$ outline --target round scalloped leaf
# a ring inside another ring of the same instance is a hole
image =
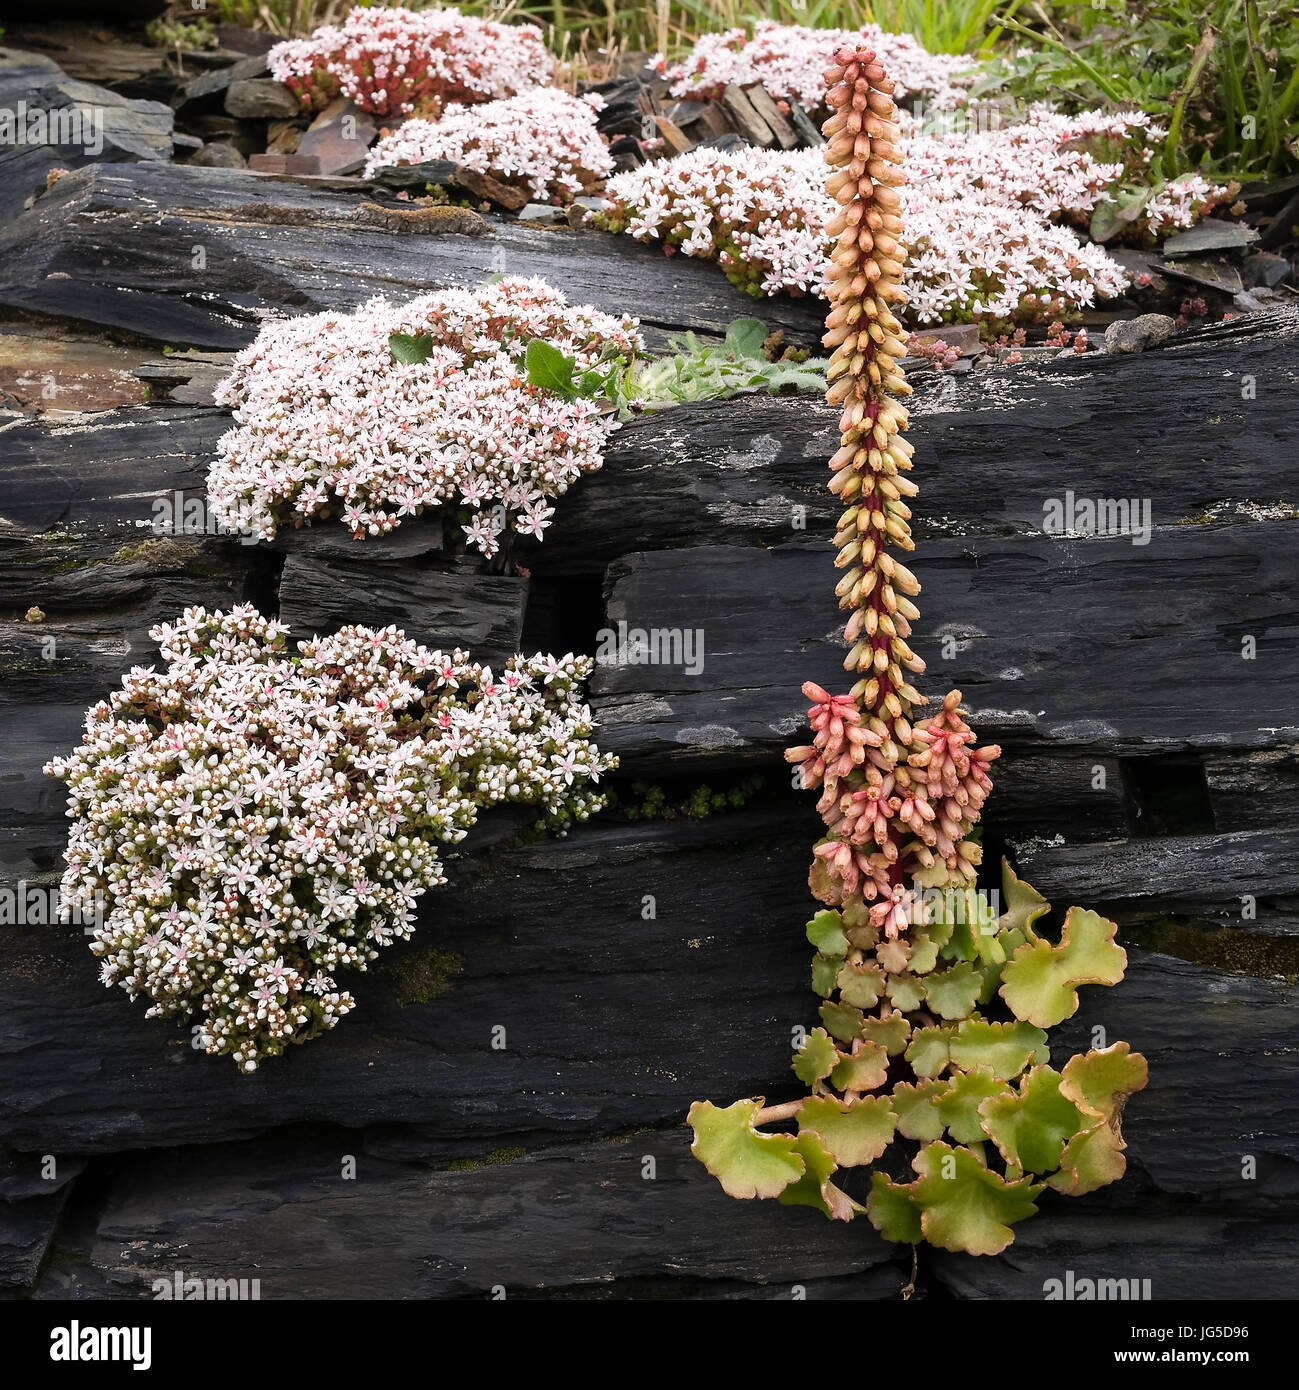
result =
[[[1060,1166],[1061,1154],[1066,1142],[1089,1126],[1092,1117],[1084,1115],[1072,1101],[1061,1094],[1060,1075],[1051,1068],[1039,1066],[1032,1069],[1020,1080],[1018,1094],[1007,1093],[989,1099],[980,1106],[983,1129],[997,1146],[1007,1164],[1037,1174],[1052,1172]]]
[[[807,939],[821,953],[832,956],[845,956],[850,946],[843,930],[843,917],[838,911],[824,910],[816,914],[806,926]]]
[[[1045,1063],[1049,1061],[1046,1034],[1037,1027],[1022,1021],[1011,1023],[992,1023],[979,1019],[970,1019],[958,1025],[951,1037],[950,1054],[952,1063],[963,1070],[986,1064],[1000,1078],[1009,1080],[1020,1074],[1030,1062]]]
[[[734,1198],[775,1197],[805,1174],[805,1165],[792,1136],[762,1134],[754,1127],[754,1116],[763,1103],[762,1098],[739,1100],[726,1108],[718,1108],[710,1102],[694,1102],[686,1118],[696,1134],[690,1150],[720,1182],[724,1190]]]
[[[909,964],[912,973],[919,975],[927,974],[935,968],[938,957],[938,942],[934,940],[924,931],[917,931],[911,941],[912,949]]]
[[[819,1015],[823,1024],[832,1037],[842,1043],[850,1043],[860,1037],[863,1015],[860,1009],[844,1004],[826,1002],[821,1005]]]
[[[1036,1213],[1035,1198],[1041,1188],[1026,1179],[1009,1184],[991,1170],[983,1166],[971,1152],[939,1142],[924,1147],[912,1163],[920,1178],[912,1186],[913,1198],[922,1211],[921,1224],[923,1237],[931,1244],[950,1251],[977,1254],[998,1254],[1013,1241],[1013,1224]]]
[[[853,1043],[853,1052],[848,1057],[841,1057],[831,1074],[831,1084],[841,1092],[874,1090],[886,1081],[888,1070],[887,1052],[880,1043],[859,1040]]]
[[[1087,1111],[1115,1124],[1122,1111],[1127,1096],[1144,1088],[1148,1079],[1148,1065],[1143,1055],[1132,1053],[1128,1043],[1121,1041],[1102,1051],[1094,1050],[1072,1057],[1063,1069],[1060,1090],[1063,1095]]]
[[[974,1007],[983,988],[983,976],[971,963],[963,962],[954,967],[928,976],[923,982],[927,1003],[932,1010],[945,1020],[958,1020],[967,1018]]]
[[[888,975],[885,988],[891,1006],[896,1010],[908,1012],[919,1008],[924,999],[924,988],[919,979],[909,974]]]
[[[897,975],[907,970],[911,952],[909,943],[900,939],[886,941],[877,948],[875,956],[881,967],[890,974]]]
[[[914,1029],[911,1040],[904,1055],[917,1076],[923,1078],[937,1076],[950,1062],[950,1046],[953,1030],[949,1027],[924,1027]]]
[[[875,945],[879,937],[879,929],[870,916],[870,905],[860,898],[852,898],[842,905],[842,912],[845,934],[852,945],[860,949],[869,949]]]
[[[811,1131],[817,1135],[837,1164],[847,1167],[860,1166],[871,1163],[880,1156],[892,1141],[897,1121],[888,1097],[861,1097],[842,1101],[832,1096],[812,1096],[803,1102],[798,1118],[800,1132]]]
[[[778,1194],[778,1201],[788,1205],[810,1205],[832,1219],[846,1221],[866,1210],[829,1180],[836,1168],[835,1161],[815,1132],[803,1131],[792,1144],[807,1166],[803,1176]]]
[[[883,1046],[889,1056],[896,1056],[904,1051],[910,1036],[910,1024],[900,1012],[893,1012],[883,1018],[868,1018],[863,1021],[862,1032],[866,1040],[875,1042]]]
[[[934,1111],[953,1139],[962,1144],[980,1144],[986,1137],[980,1119],[980,1106],[989,1099],[1012,1095],[1004,1080],[995,1076],[990,1067],[980,1066],[970,1071],[954,1073],[948,1088],[933,1100]]]
[[[885,977],[876,965],[857,965],[846,961],[837,972],[836,983],[843,1003],[860,1008],[872,1008],[879,1000]]]
[[[950,1085],[946,1079],[933,1079],[914,1083],[900,1083],[891,1093],[892,1104],[898,1119],[898,1133],[911,1140],[929,1142],[941,1137],[944,1127],[943,1122],[934,1105],[934,1097],[947,1091]]]
[[[872,1173],[871,1190],[866,1206],[869,1220],[886,1240],[916,1245],[922,1238],[920,1209],[913,1200],[911,1185],[891,1183],[884,1173]]]
[[[843,957],[826,955],[818,952],[812,959],[812,987],[815,993],[824,998],[828,998],[835,990],[839,967],[843,962]]]
[[[1126,1146],[1121,1137],[1102,1119],[1096,1125],[1071,1139],[1062,1151],[1059,1171],[1049,1179],[1050,1185],[1064,1194],[1077,1196],[1092,1192],[1122,1177],[1127,1165],[1123,1152]]]
[[[1002,897],[1007,907],[998,920],[1001,930],[1017,930],[1023,933],[1025,940],[1034,940],[1033,923],[1050,911],[1050,904],[1035,888],[1017,876],[1008,859],[1002,858]]]
[[[793,1058],[792,1069],[798,1078],[809,1086],[829,1075],[840,1059],[840,1055],[829,1036],[824,1029],[816,1028],[806,1035]]]
[[[1127,962],[1126,953],[1113,942],[1116,924],[1089,910],[1071,907],[1066,916],[1060,944],[1056,947],[1041,939],[1022,945],[1004,969],[1000,994],[1018,1018],[1045,1028],[1052,1027],[1074,1014],[1078,1007],[1077,986],[1086,983],[1116,984],[1122,979]]]

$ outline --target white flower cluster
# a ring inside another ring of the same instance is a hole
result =
[[[279,525],[338,515],[357,538],[385,533],[427,507],[461,503],[476,513],[464,530],[471,548],[494,555],[507,520],[518,532],[540,537],[554,512],[549,503],[583,474],[598,469],[612,423],[595,403],[525,383],[521,361],[530,340],[544,339],[589,367],[606,351],[628,357],[645,349],[633,317],[614,318],[588,306],[573,306],[541,281],[511,277],[473,291],[441,290],[396,307],[377,299],[352,314],[323,313],[270,324],[234,359],[231,374],[217,386],[216,400],[233,408],[237,426],[222,437],[208,480],[209,503],[218,522],[241,534],[273,538]],[[395,362],[389,343],[393,334],[426,339],[427,361]]]
[[[808,109],[820,108],[824,100],[825,72],[838,48],[871,47],[897,86],[896,99],[920,94],[929,109],[949,109],[960,105],[966,99],[960,76],[973,68],[970,57],[930,54],[911,35],[889,33],[868,22],[858,31],[812,28],[763,20],[756,25],[751,40],[742,28],[700,37],[688,57],[670,67],[662,57],[657,60],[659,69],[670,81],[673,96],[715,98],[728,83],[762,82],[771,96],[779,100],[795,100]]]
[[[452,103],[437,121],[413,118],[381,138],[371,150],[365,170],[367,179],[384,167],[446,159],[508,183],[526,185],[534,198],[567,203],[614,170],[607,144],[596,127],[596,113],[605,103],[596,93],[581,99],[557,88],[536,88],[515,96],[470,107]]]
[[[1099,201],[1121,199],[1140,187],[1155,189],[1134,226],[1154,236],[1189,226],[1225,197],[1227,190],[1192,173],[1158,187],[1152,168],[1166,132],[1145,113],[1091,111],[1069,116],[1039,104],[1028,109],[1020,122],[1001,129],[960,131],[936,135],[916,133],[914,122],[904,121],[907,179],[929,199],[947,201],[964,197],[972,188],[998,204],[1020,204],[1048,221],[1063,218],[1085,227]]]
[[[499,677],[455,652],[429,651],[392,628],[348,627],[287,652],[284,627],[245,605],[225,613],[189,608],[177,623],[152,629],[167,669],[135,667],[114,695],[87,711],[84,744],[45,770],[67,782],[72,826],[61,891],[69,910],[102,901],[110,909],[92,944],[103,982],[152,999],[148,1017],[198,1017],[194,1044],[254,1071],[260,1059],[333,1027],[355,1004],[333,977],[342,969],[364,969],[380,948],[411,935],[416,900],[444,879],[435,843],[460,841],[483,808],[499,802],[533,803],[555,819],[584,818],[602,803],[585,785],[613,765],[590,741],[592,722],[579,690],[593,663],[586,659],[512,657]]]
[[[1021,123],[999,130],[964,130],[938,135],[916,133],[914,123],[905,139],[904,215],[909,253],[904,279],[909,298],[906,317],[913,326],[985,317],[994,327],[1048,321],[1124,289],[1124,271],[1099,245],[1084,241],[1056,218],[1085,224],[1100,200],[1130,196],[1125,190],[1153,181],[1149,168],[1162,132],[1142,113],[1062,115],[1038,106]],[[717,259],[734,283],[754,294],[825,292],[830,244],[823,231],[836,206],[824,191],[826,169],[820,151],[702,150],[617,174],[608,181],[601,225],[691,256]],[[1146,204],[1133,227],[1155,234],[1190,224],[1227,193],[1194,174],[1163,186]]]
[[[419,10],[359,6],[351,10],[342,26],[323,25],[306,38],[279,43],[268,54],[272,77],[290,87],[308,108],[319,109],[340,92],[362,109],[381,115],[404,115],[416,110],[434,115],[448,101],[473,102],[511,95],[550,80],[554,63],[536,26],[507,24],[465,16],[454,8]]]
[[[837,207],[824,191],[826,168],[820,151],[721,151],[706,149],[616,175],[608,182],[602,225],[644,239],[659,239],[688,255],[717,259],[733,282],[751,293],[824,293],[828,282],[830,242],[823,231]],[[904,316],[913,325],[970,319],[976,312],[994,321],[1043,322],[1123,288],[1123,271],[1099,247],[1082,243],[1071,230],[1051,225],[1019,205],[992,201],[975,192],[954,202],[931,198],[929,186],[920,183],[904,190],[909,257],[903,279],[910,299]]]

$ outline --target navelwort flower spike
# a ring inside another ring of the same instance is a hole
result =
[[[976,884],[982,849],[972,838],[999,748],[975,748],[954,690],[933,715],[916,718],[926,700],[911,682],[925,667],[909,646],[920,583],[892,552],[912,551],[907,500],[915,496],[903,374],[904,333],[894,310],[904,300],[900,153],[892,84],[871,50],[841,47],[827,75],[827,191],[839,206],[827,230],[836,241],[825,346],[833,349],[827,399],[842,407],[840,449],[830,461],[830,488],[846,506],[837,529],[840,607],[847,611],[845,667],[857,677],[848,695],[833,695],[808,682],[812,744],[788,750],[806,788],[818,788],[827,832],[815,849],[809,885],[824,907],[807,926],[821,1023],[802,1039],[791,1067],[810,1094],[768,1107],[760,1096],[721,1108],[707,1101],[692,1104],[693,1151],[735,1198],[772,1197],[846,1221],[863,1212],[888,1240],[980,1254],[1000,1253],[1048,1187],[1077,1196],[1117,1179],[1126,1168],[1119,1124],[1124,1101],[1146,1083],[1146,1062],[1122,1043],[1074,1057],[1058,1072],[1051,1067],[1046,1031],[1076,1012],[1080,984],[1117,984],[1127,964],[1112,923],[1087,910],[1069,909],[1058,942],[1034,928],[1050,906],[1003,861],[1001,912]],[[869,1187],[853,1195],[832,1178],[840,1171],[875,1165]]]

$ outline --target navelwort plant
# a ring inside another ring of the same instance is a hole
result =
[[[1070,908],[1057,941],[1037,927],[1050,905],[1003,863],[1004,913],[975,885],[982,849],[973,839],[998,747],[975,748],[955,690],[932,716],[914,719],[925,699],[910,681],[925,665],[908,647],[920,583],[889,550],[910,551],[911,446],[905,439],[907,386],[897,363],[905,345],[894,307],[902,301],[901,182],[892,83],[870,49],[842,47],[827,74],[829,192],[840,208],[827,230],[837,239],[825,346],[834,348],[827,399],[843,407],[840,448],[831,461],[831,490],[846,506],[837,531],[840,606],[848,611],[846,668],[859,676],[849,695],[834,696],[808,682],[813,744],[788,750],[805,787],[818,787],[827,833],[815,848],[809,886],[825,907],[808,923],[821,1024],[803,1038],[791,1065],[809,1095],[767,1107],[764,1097],[692,1105],[693,1151],[731,1196],[809,1205],[840,1221],[864,1214],[888,1240],[980,1254],[1000,1253],[1046,1188],[1080,1196],[1116,1179],[1126,1168],[1119,1122],[1125,1099],[1146,1083],[1146,1062],[1120,1042],[1051,1068],[1046,1031],[1076,1013],[1080,984],[1117,984],[1127,963],[1111,922],[1080,908]],[[833,1180],[838,1171],[878,1164],[864,1206]]]

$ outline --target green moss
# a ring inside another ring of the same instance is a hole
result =
[[[1195,964],[1263,979],[1283,978],[1289,983],[1299,982],[1299,940],[1267,936],[1241,928],[1223,927],[1181,919],[1166,919],[1162,921],[1124,927],[1119,934],[1120,942],[1169,955]]]
[[[1207,512],[1202,512],[1178,519],[1173,523],[1176,525],[1202,525],[1212,523],[1215,519],[1212,515]]]
[[[124,546],[107,559],[106,563],[119,564],[129,564],[144,561],[156,568],[174,568],[183,567],[185,562],[198,554],[197,546],[187,543],[179,542],[169,538],[160,537],[145,540],[134,546]]]
[[[446,993],[452,980],[463,972],[463,958],[456,953],[433,947],[397,962],[390,962],[384,972],[396,982],[395,998],[398,1006],[426,1003]]]
[[[505,1147],[492,1151],[480,1158],[463,1158],[454,1160],[439,1166],[439,1171],[468,1171],[486,1166],[507,1163],[525,1156],[526,1150],[521,1147]]]

